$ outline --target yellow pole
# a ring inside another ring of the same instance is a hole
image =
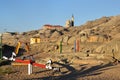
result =
[[[15,52],[17,55],[21,44],[19,41],[15,49]]]

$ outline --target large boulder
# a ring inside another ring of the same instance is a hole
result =
[[[53,34],[52,32],[51,38],[56,38],[61,36],[61,33],[57,31],[56,30]]]
[[[102,45],[98,47],[97,47],[95,51],[97,53],[102,53],[103,49],[105,46],[106,45]]]
[[[46,30],[45,33],[45,37],[48,38],[51,36],[52,32],[51,30]]]
[[[116,39],[114,40],[113,40],[110,42],[102,45],[95,49],[97,50],[94,50],[98,53],[103,53],[101,54],[109,55],[109,57],[116,58],[114,59],[120,60],[120,51],[119,46],[120,48],[120,39]]]
[[[63,39],[63,42],[66,43],[68,42],[69,36],[65,36]]]
[[[80,39],[81,42],[86,42],[88,38],[86,36],[82,36]]]
[[[68,44],[74,44],[74,41],[77,39],[74,37],[70,37],[68,41]]]

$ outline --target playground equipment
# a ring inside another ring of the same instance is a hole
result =
[[[36,63],[35,60],[34,60],[32,55],[28,56],[25,56],[21,59],[19,59],[13,58],[17,55],[13,52],[11,57],[9,58],[8,58],[4,56],[3,55],[3,59],[9,60],[14,62],[16,62],[11,65],[28,65],[28,74],[29,76],[32,72],[32,66],[43,68],[49,69],[58,70],[60,71],[60,68],[54,67],[53,69],[52,65],[51,67],[52,61],[51,59],[46,62],[48,63],[44,64]]]
[[[79,52],[80,50],[79,44],[80,46],[79,40],[75,40],[74,43],[74,52]]]
[[[24,43],[20,41],[19,40],[17,44],[14,52],[17,54],[19,53],[19,49],[22,44],[24,44],[25,48],[25,49],[27,52],[28,54],[29,50],[29,46],[28,43]]]
[[[18,63],[19,66],[19,63],[25,63],[21,65],[28,65],[28,74],[29,76],[32,72],[32,66],[40,67],[41,68],[52,69],[51,62],[53,61],[49,60],[47,64],[39,64],[34,62],[36,61],[28,60],[15,59],[14,61]]]
[[[14,61],[16,59],[13,57],[16,57],[16,55],[13,51],[12,54],[10,58],[9,58],[5,56],[1,57],[6,60]]]
[[[53,69],[51,65],[51,61],[52,62],[50,59],[47,63],[48,64],[39,64],[34,62],[36,61],[28,60],[15,59],[14,61],[20,63],[25,63],[22,65],[26,65],[24,64],[28,65],[28,74],[29,76],[32,72],[32,66],[40,67],[40,68]]]

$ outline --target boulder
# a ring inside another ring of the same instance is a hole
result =
[[[56,31],[51,35],[51,38],[56,38],[60,36],[61,36],[60,32]]]
[[[100,45],[102,46],[97,47],[95,51],[95,52],[100,53],[101,53],[105,45]]]
[[[120,48],[119,50],[120,44],[120,40],[118,39],[114,39],[116,40],[113,40],[110,42],[102,45],[95,49],[97,50],[95,50],[97,53],[104,54],[111,56],[111,57],[116,59],[119,60],[120,60]]]
[[[63,42],[66,43],[68,42],[69,36],[65,36],[63,39]]]
[[[88,38],[86,36],[82,36],[80,39],[81,42],[86,42]]]
[[[74,37],[70,37],[68,41],[68,44],[74,44],[74,41],[77,39]]]

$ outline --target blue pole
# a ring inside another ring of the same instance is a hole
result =
[[[74,42],[74,52],[76,52],[76,39]]]

